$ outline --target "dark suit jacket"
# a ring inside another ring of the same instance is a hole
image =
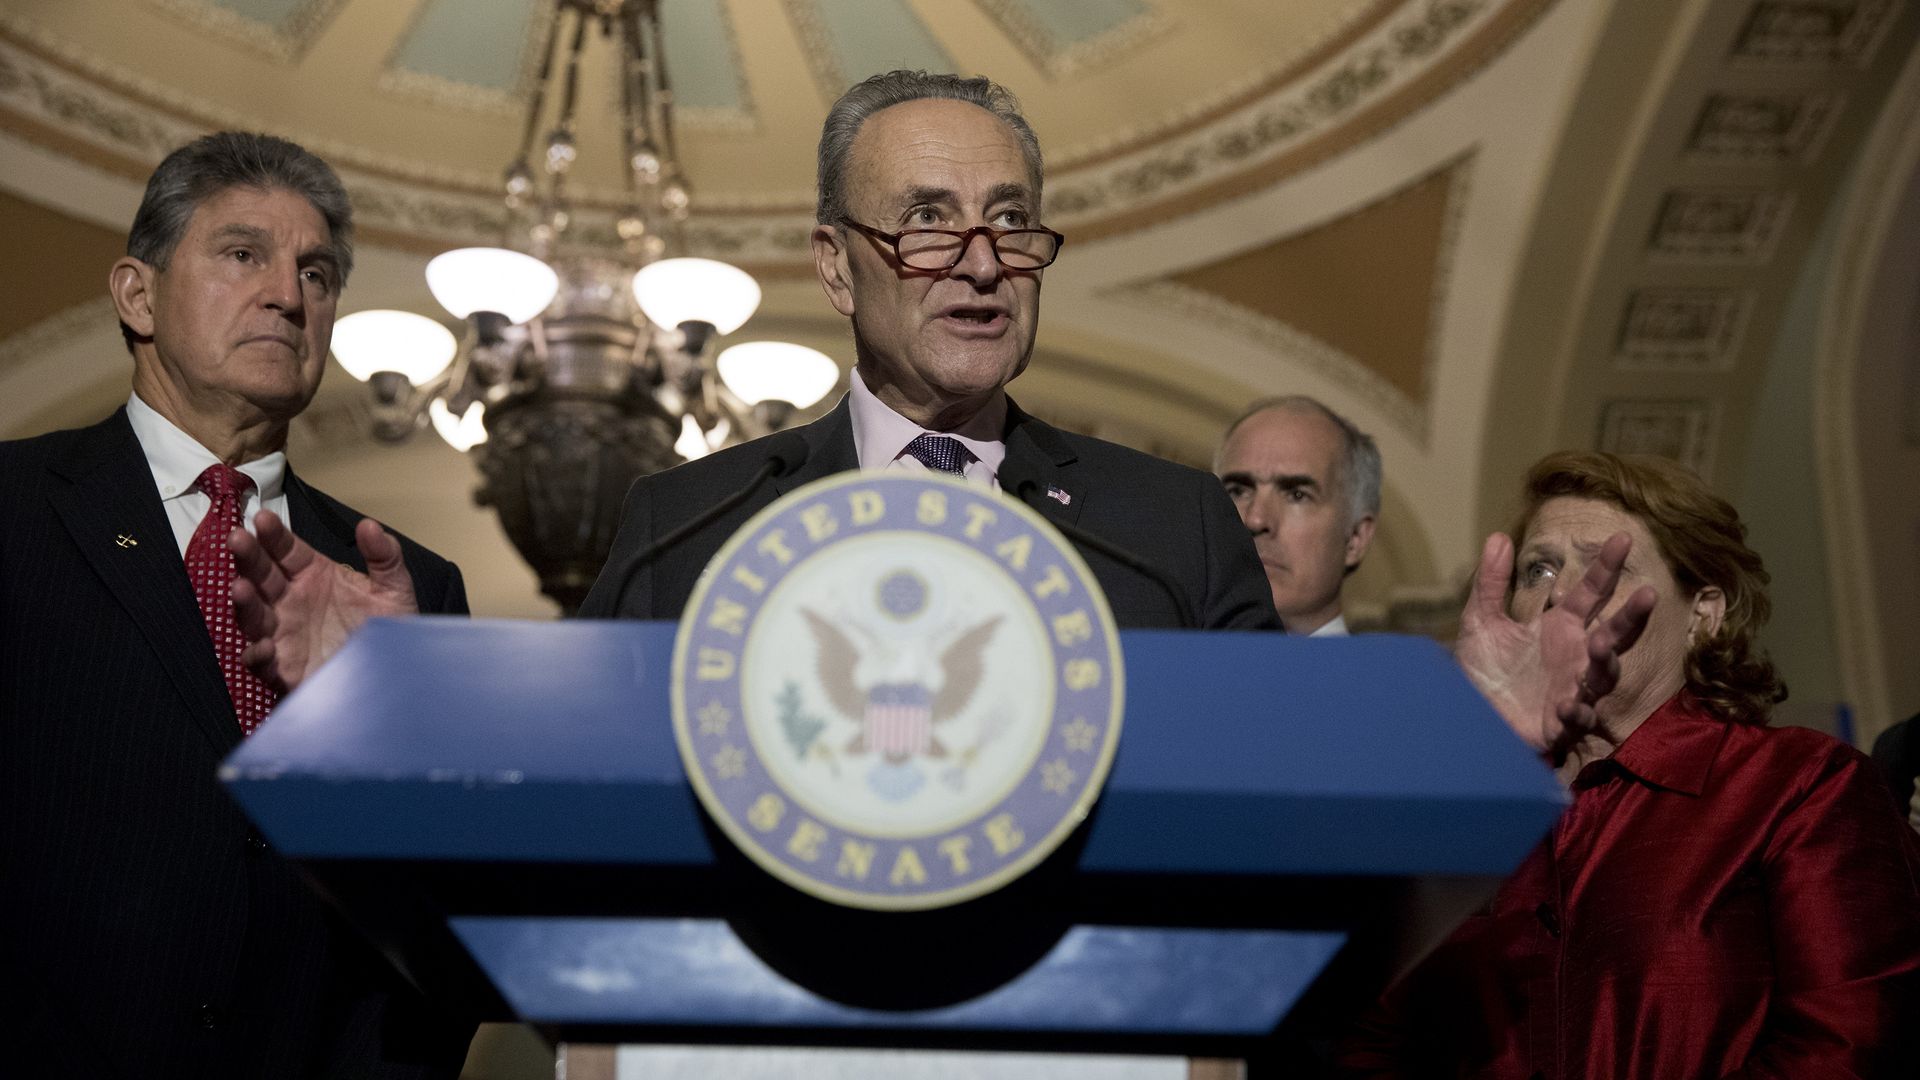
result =
[[[1169,572],[1200,627],[1278,629],[1270,591],[1247,531],[1216,477],[1098,439],[1065,432],[1039,421],[1009,402],[1005,460],[1000,469],[1002,487],[1012,491],[1024,478],[1035,481],[1029,504],[1050,520],[1075,525]],[[859,467],[848,400],[844,398],[832,413],[796,431],[809,450],[798,470],[767,482],[753,497],[621,583],[632,557],[656,539],[747,484],[768,458],[767,439],[745,444],[637,481],[629,494],[612,555],[580,611],[582,617],[678,618],[705,564],[732,533],[777,497],[814,480]],[[1080,550],[1105,591],[1117,621],[1124,627],[1173,627],[1181,624],[1181,612],[1159,583],[1084,546]],[[1065,504],[1045,494],[1050,487],[1068,493]]]
[[[0,444],[0,1020],[5,1068],[32,1077],[450,1077],[458,1073],[471,1029],[439,1019],[261,840],[217,783],[216,768],[242,736],[150,468],[123,411],[92,427]],[[294,530],[327,557],[363,567],[352,537],[359,515],[288,472],[286,492]],[[424,611],[465,613],[464,585],[454,565],[401,538]]]
[[[1902,814],[1908,813],[1916,782],[1916,776],[1920,776],[1920,714],[1889,727],[1878,737],[1872,749],[1872,759],[1881,770]]]

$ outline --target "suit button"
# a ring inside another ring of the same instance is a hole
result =
[[[1561,934],[1561,924],[1557,913],[1549,902],[1543,902],[1535,908],[1535,914],[1551,936],[1557,939]]]
[[[212,1031],[218,1027],[217,1018],[217,1010],[210,1004],[201,1004],[196,1011],[198,1025],[205,1030]]]

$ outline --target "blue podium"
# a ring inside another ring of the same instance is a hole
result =
[[[264,835],[433,996],[491,1019],[515,1017],[571,1040],[1151,1050],[1187,1054],[1242,1054],[1287,1022],[1324,1024],[1359,1007],[1511,872],[1564,806],[1561,790],[1432,641],[1386,636],[1317,641],[1251,633],[1126,631],[1126,710],[1118,757],[1091,819],[1045,865],[1002,892],[939,912],[879,913],[833,908],[778,883],[739,856],[705,816],[683,773],[668,715],[673,624],[548,623],[422,618],[370,623],[224,764],[223,781]]]

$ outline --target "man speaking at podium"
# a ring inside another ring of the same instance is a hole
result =
[[[1039,511],[1081,545],[1121,627],[1279,628],[1270,593],[1248,534],[1218,482],[1207,474],[1099,440],[1063,432],[1024,413],[1004,391],[1028,363],[1036,333],[1042,273],[1058,254],[1064,238],[1041,225],[1042,161],[1037,139],[1008,92],[985,78],[898,71],[872,77],[845,93],[829,112],[820,145],[817,223],[811,238],[816,269],[828,299],[852,324],[858,358],[849,393],[831,414],[807,426],[729,449],[636,482],[610,559],[579,613],[589,617],[677,619],[708,559],[754,512],[806,481],[857,468],[936,469],[999,488]],[[407,613],[405,570],[368,579],[338,573],[269,521],[259,539],[235,536],[243,582],[237,594],[251,662],[276,688],[297,684],[366,614]],[[346,618],[333,610],[355,581],[364,592]],[[303,634],[296,627],[344,628]]]
[[[799,484],[849,469],[934,469],[998,488],[1038,510],[1080,542],[1121,626],[1277,627],[1258,561],[1230,503],[1207,475],[1099,440],[1062,432],[1027,415],[1004,390],[1025,369],[1034,346],[1043,271],[1060,252],[1062,237],[1041,225],[1042,167],[1040,144],[1009,93],[987,79],[898,71],[869,78],[844,94],[829,112],[819,146],[817,212],[811,251],[829,303],[853,324],[857,359],[848,394],[829,415],[793,434],[773,436],[639,481],[630,494],[612,556],[580,613],[590,617],[677,618],[708,558],[753,512]],[[739,507],[667,549],[647,550],[726,494],[745,488],[776,457],[779,470]]]

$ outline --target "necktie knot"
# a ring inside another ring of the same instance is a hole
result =
[[[215,502],[242,496],[254,486],[254,479],[239,470],[223,463],[216,463],[203,470],[196,482],[197,488]]]
[[[917,459],[930,469],[962,477],[967,466],[975,457],[958,439],[948,436],[922,433],[905,447],[904,453]]]

